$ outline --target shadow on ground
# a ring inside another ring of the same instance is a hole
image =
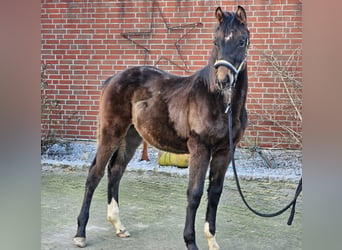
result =
[[[131,171],[125,173],[120,185],[120,198],[121,220],[131,234],[130,238],[122,239],[115,236],[113,227],[106,219],[106,189],[107,181],[104,177],[94,195],[91,207],[87,231],[88,249],[104,250],[108,249],[171,250],[186,249],[184,244],[182,235],[185,217],[187,177],[183,176],[170,176],[164,173]],[[217,240],[221,249],[248,250],[254,249],[271,250],[284,249],[289,250],[302,249],[302,195],[298,200],[297,211],[292,227],[286,224],[289,212],[274,218],[260,218],[248,211],[244,206],[238,194],[233,180],[226,180],[217,215]],[[73,246],[73,237],[76,231],[76,221],[82,201],[85,181],[87,175],[85,171],[66,171],[56,172],[43,172],[41,187],[41,249],[80,249]],[[296,187],[294,183],[250,181],[245,180],[241,184],[252,206],[266,212],[272,212],[281,208],[292,199]],[[203,232],[206,203],[206,195],[204,195],[197,214],[196,229],[197,242],[200,249],[208,249],[207,243],[204,237]]]

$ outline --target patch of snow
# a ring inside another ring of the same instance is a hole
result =
[[[268,167],[263,159],[256,153],[252,154],[249,150],[237,148],[235,155],[237,171],[240,179],[258,179],[278,181],[295,182],[299,180],[302,173],[301,160],[302,156],[301,151],[295,150],[262,150],[262,152],[272,164],[272,168]],[[83,143],[77,142],[65,142],[55,144],[48,149],[41,157],[41,162],[44,170],[52,170],[56,168],[87,169],[90,165],[96,153],[96,143],[92,142]],[[174,175],[188,175],[188,168],[180,168],[173,166],[160,166],[158,163],[158,150],[152,147],[148,147],[149,162],[144,161],[140,161],[142,146],[140,146],[127,167],[127,171],[140,171],[145,172],[149,171],[158,172]],[[233,178],[233,171],[230,165],[226,174],[226,178]]]

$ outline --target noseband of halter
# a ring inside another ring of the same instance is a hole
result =
[[[239,73],[242,69],[244,66],[246,62],[246,57],[240,64],[237,69],[236,67],[229,62],[225,60],[217,60],[214,65],[214,66],[216,69],[220,66],[224,66],[226,67],[233,72],[234,76],[234,80],[233,84],[235,84],[237,77]]]

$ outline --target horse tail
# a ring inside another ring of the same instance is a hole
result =
[[[97,119],[97,130],[96,134],[97,138],[96,141],[97,139],[97,145],[99,143],[100,135],[100,118],[98,114]]]

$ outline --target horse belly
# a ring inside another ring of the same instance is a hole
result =
[[[187,138],[183,138],[179,136],[175,130],[173,125],[169,121],[167,106],[164,102],[155,98],[148,98],[150,99],[141,100],[133,103],[132,108],[132,121],[136,129],[141,136],[151,145],[161,150],[176,153],[188,153],[187,144]]]

